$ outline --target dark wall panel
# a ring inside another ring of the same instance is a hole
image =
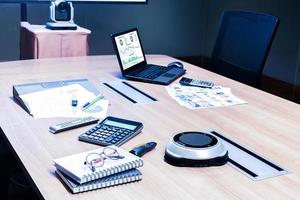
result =
[[[0,22],[1,26],[0,30],[0,61],[3,60],[15,60],[19,59],[19,22],[20,16],[19,11],[20,9],[18,4],[9,4],[11,5],[0,4]]]

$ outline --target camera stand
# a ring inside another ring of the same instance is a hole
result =
[[[75,23],[69,22],[62,21],[58,22],[47,22],[46,24],[46,28],[50,29],[51,30],[77,30],[77,25]]]

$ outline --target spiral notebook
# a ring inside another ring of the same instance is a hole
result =
[[[84,164],[88,155],[92,153],[96,153],[101,154],[106,147],[99,148],[95,150],[85,152],[68,156],[54,160],[55,166],[56,168],[71,178],[78,183],[81,184],[104,177],[131,169],[141,167],[143,164],[143,160],[135,155],[131,154],[127,151],[113,145],[108,147],[113,148],[118,151],[119,155],[123,157],[123,159],[111,160],[113,159],[105,159],[103,166],[95,168],[95,171],[93,172],[90,167]]]
[[[133,169],[115,174],[99,179],[92,181],[86,183],[80,184],[74,181],[69,177],[58,170],[55,171],[58,175],[63,181],[70,189],[73,193],[77,193],[84,192],[97,189],[119,185],[132,182],[138,181],[142,179],[142,175],[140,171],[136,169]]]

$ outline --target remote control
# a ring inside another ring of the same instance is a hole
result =
[[[189,86],[193,86],[207,88],[212,88],[214,84],[212,81],[197,80],[184,77],[178,82],[182,85]]]
[[[141,146],[136,147],[129,152],[139,157],[141,157],[145,154],[149,152],[155,148],[157,144],[156,142],[151,142],[147,143]]]
[[[69,130],[80,127],[87,125],[93,124],[98,122],[99,120],[99,119],[92,117],[85,117],[83,118],[75,119],[61,123],[54,125],[55,126],[50,126],[49,129],[50,132],[55,134],[60,132]]]

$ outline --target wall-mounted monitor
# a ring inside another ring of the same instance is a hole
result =
[[[147,0],[65,0],[68,1],[72,2],[89,3],[147,3]],[[51,2],[51,0],[0,0],[0,3],[38,3],[47,2]]]

